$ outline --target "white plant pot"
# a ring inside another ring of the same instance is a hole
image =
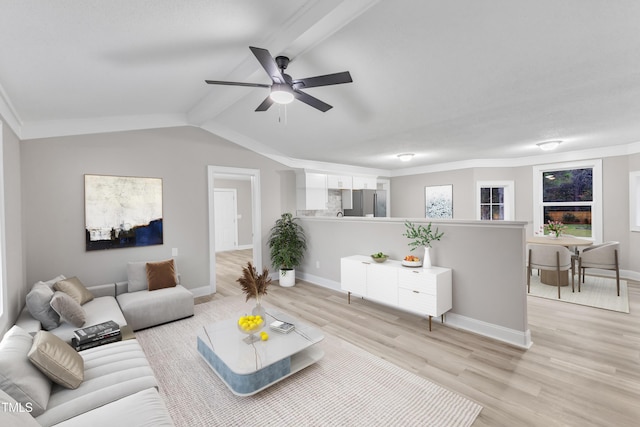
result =
[[[431,261],[430,250],[431,248],[427,246],[425,246],[425,250],[423,260],[423,268],[431,268],[432,266]]]
[[[295,285],[295,269],[286,270],[280,269],[279,272],[279,282],[280,286],[285,287],[291,287]]]

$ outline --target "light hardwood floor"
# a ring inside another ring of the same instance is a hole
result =
[[[640,283],[629,283],[630,315],[533,297],[528,297],[528,317],[534,345],[527,351],[494,340],[434,323],[433,331],[429,333],[426,319],[357,298],[349,306],[345,294],[298,280],[294,288],[281,288],[274,282],[264,300],[282,309],[405,369],[459,393],[481,404],[484,408],[473,426],[640,426]],[[200,298],[198,302],[243,294],[235,281],[252,255],[250,250],[218,254],[218,286],[216,295]]]

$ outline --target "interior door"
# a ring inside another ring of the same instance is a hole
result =
[[[214,206],[215,228],[215,245],[216,251],[224,251],[236,249],[238,245],[237,215],[237,198],[235,189],[214,189]]]

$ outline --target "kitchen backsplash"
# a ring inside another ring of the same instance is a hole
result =
[[[297,216],[329,216],[333,217],[338,216],[338,213],[342,212],[342,195],[341,190],[333,189],[328,189],[328,201],[326,210],[297,210]]]

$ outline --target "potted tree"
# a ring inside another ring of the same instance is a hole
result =
[[[277,221],[270,231],[268,242],[273,269],[279,269],[279,282],[281,286],[288,287],[295,285],[295,267],[301,264],[306,248],[306,237],[302,228],[297,222],[297,218],[293,218],[292,213],[283,213]]]
[[[405,221],[406,233],[402,234],[413,241],[409,243],[412,251],[419,247],[424,247],[425,250],[423,264],[423,268],[431,268],[430,250],[432,241],[439,241],[444,234],[444,232],[439,232],[438,227],[433,232],[431,223],[428,223],[426,227],[420,224],[417,226],[409,221]]]

